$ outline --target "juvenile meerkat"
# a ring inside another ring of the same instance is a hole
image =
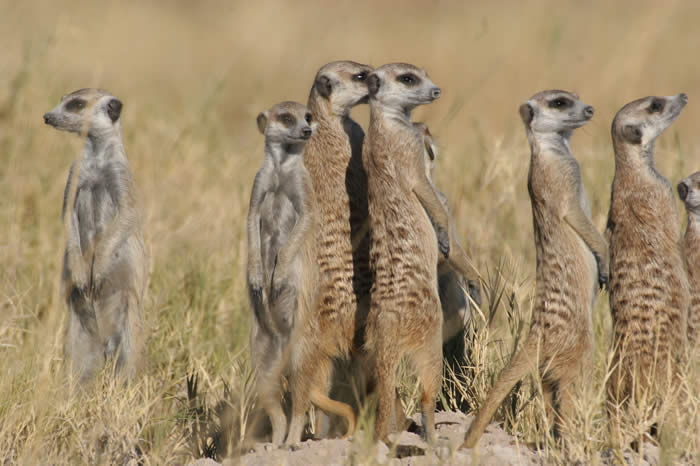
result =
[[[43,116],[45,123],[59,130],[75,133],[86,138],[81,156],[71,167],[64,195],[62,215],[66,227],[67,239],[62,276],[63,293],[69,310],[69,319],[65,345],[66,352],[71,361],[73,375],[81,382],[87,381],[111,359],[116,358],[116,369],[131,379],[140,369],[144,353],[143,303],[147,280],[147,258],[142,235],[142,221],[132,177],[122,141],[120,117],[123,102],[102,89],[81,89],[63,97],[59,105]]]
[[[283,393],[282,380],[293,352],[293,331],[313,309],[317,295],[317,275],[315,266],[315,201],[311,178],[304,165],[304,146],[311,137],[315,126],[310,111],[301,104],[293,102],[281,102],[257,116],[258,129],[265,137],[265,156],[263,165],[256,175],[252,191],[248,216],[248,252],[247,283],[253,314],[250,345],[252,362],[257,374],[256,387],[261,405],[270,418],[273,432],[272,442],[279,445],[284,439],[287,425],[281,402]]]
[[[396,371],[402,356],[407,355],[413,363],[422,384],[422,403],[423,425],[429,442],[435,442],[434,410],[442,376],[442,319],[437,284],[438,253],[448,256],[450,250],[449,217],[425,171],[423,138],[414,128],[410,118],[411,112],[417,106],[430,103],[440,97],[441,91],[429,78],[424,70],[409,64],[396,63],[382,66],[371,73],[368,79],[370,98],[370,120],[368,136],[363,149],[363,161],[367,171],[370,226],[370,267],[375,277],[370,296],[370,308],[366,323],[365,348],[370,357],[378,398],[378,409],[375,427],[376,439],[385,440],[395,417],[395,401]]]
[[[350,111],[356,105],[367,102],[368,93],[366,79],[372,68],[352,61],[337,61],[321,66],[314,79],[307,105],[318,125],[314,136],[306,146],[305,163],[312,179],[318,205],[319,224],[316,233],[317,259],[320,287],[316,310],[307,322],[299,343],[300,351],[291,380],[296,387],[307,387],[293,391],[292,414],[288,442],[300,441],[310,400],[328,395],[334,358],[347,358],[356,347],[355,335],[363,326],[367,298],[371,282],[368,264],[368,242],[364,233],[367,217],[367,184],[361,156],[364,131],[350,116]],[[343,415],[348,425],[348,435],[354,431],[355,417],[351,408],[344,404]]]
[[[684,238],[683,248],[690,288],[690,304],[688,312],[688,347],[693,350],[700,336],[700,172],[696,172],[680,182],[677,186],[680,199],[684,202],[687,214],[687,227]]]
[[[659,400],[670,381],[667,376],[678,373],[677,357],[683,352],[686,335],[689,286],[681,252],[681,228],[672,186],[656,169],[654,159],[654,144],[656,139],[680,114],[687,102],[686,94],[666,97],[646,97],[627,104],[615,116],[611,129],[615,158],[615,172],[606,232],[610,245],[610,305],[613,321],[613,370],[608,382],[608,405],[613,431],[617,424],[616,409],[632,401],[649,396]]]
[[[570,140],[573,130],[586,124],[593,117],[594,109],[580,101],[574,93],[550,89],[536,94],[521,106],[519,112],[524,124],[531,151],[528,186],[532,206],[536,257],[536,285],[531,327],[525,343],[502,372],[467,432],[464,446],[471,449],[475,446],[497,408],[516,382],[532,371],[537,371],[541,377],[544,397],[549,413],[555,412],[554,431],[557,436],[564,431],[574,412],[574,387],[579,383],[582,370],[591,353],[593,340],[592,310],[598,286],[608,282],[608,248],[604,239],[591,222],[590,206],[580,174],[579,164],[571,153]]]

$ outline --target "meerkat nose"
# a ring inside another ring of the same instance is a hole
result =
[[[438,87],[434,87],[431,91],[431,95],[433,99],[436,99],[440,97],[441,95],[441,89]]]
[[[591,106],[586,106],[583,112],[586,117],[591,118],[594,114],[594,108]]]
[[[688,97],[686,93],[681,93],[680,92],[679,97],[683,102],[683,103],[687,103],[688,101]]]
[[[45,124],[49,124],[51,117],[49,113],[47,113],[43,115],[43,117]]]
[[[312,129],[310,128],[303,128],[302,133],[302,137],[305,139],[307,139],[311,137],[312,133]]]

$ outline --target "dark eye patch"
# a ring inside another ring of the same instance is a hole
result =
[[[368,75],[367,72],[362,71],[362,72],[355,74],[352,76],[352,80],[355,81],[364,82],[366,79]]]
[[[81,110],[85,107],[87,102],[83,99],[79,98],[76,98],[71,100],[65,105],[65,109],[70,112],[76,112]]]
[[[647,110],[650,114],[654,113],[658,113],[662,112],[665,106],[665,99],[658,98],[654,98],[649,106]]]
[[[281,123],[287,127],[290,127],[295,125],[296,123],[296,119],[292,114],[288,113],[281,113],[278,118]]]
[[[311,113],[306,113],[305,116],[305,120],[309,125],[312,121],[312,117]]]
[[[400,75],[399,75],[396,80],[410,87],[417,86],[420,82],[420,78],[418,78],[415,74],[411,73],[407,73]]]
[[[574,102],[570,99],[565,97],[559,97],[549,101],[548,105],[550,108],[563,109],[569,108],[573,106]]]

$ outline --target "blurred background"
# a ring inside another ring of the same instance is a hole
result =
[[[263,139],[254,125],[257,113],[284,99],[305,102],[317,68],[332,60],[348,59],[376,66],[398,60],[422,66],[444,91],[439,101],[414,111],[414,119],[428,124],[441,149],[435,174],[438,187],[447,194],[461,238],[484,273],[504,255],[518,265],[519,300],[528,301],[534,277],[534,251],[530,205],[526,185],[529,151],[517,110],[520,103],[544,88],[572,90],[597,110],[592,122],[576,132],[572,142],[592,204],[595,225],[602,231],[607,215],[614,164],[609,132],[614,113],[627,102],[643,96],[688,93],[690,100],[682,116],[658,141],[656,159],[660,170],[673,184],[700,168],[700,59],[700,3],[679,1],[552,1],[528,2],[418,1],[286,2],[264,1],[118,1],[95,2],[27,0],[20,2],[0,0],[0,372],[11,377],[0,382],[0,394],[32,407],[37,400],[8,382],[22,380],[28,385],[54,380],[62,366],[61,333],[65,312],[57,290],[64,239],[60,217],[61,201],[69,166],[81,149],[80,139],[44,126],[41,115],[56,105],[62,95],[82,87],[103,87],[124,101],[122,122],[126,148],[145,211],[152,272],[149,302],[151,373],[156,387],[167,374],[175,387],[191,366],[207,371],[212,386],[229,373],[232,359],[246,352],[249,313],[244,280],[246,241],[244,224],[253,177],[263,158]],[[0,429],[0,447],[8,441],[12,426],[26,418],[8,418]],[[369,112],[365,105],[352,114],[365,127]],[[603,322],[608,320],[606,297],[597,308]]]

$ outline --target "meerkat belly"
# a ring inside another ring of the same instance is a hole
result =
[[[270,192],[265,196],[261,206],[261,222],[260,226],[261,252],[263,267],[263,274],[266,286],[270,287],[272,277],[279,252],[285,245],[294,226],[298,220],[298,215],[289,199],[285,195],[280,193]]]
[[[371,300],[394,305],[395,309],[407,306],[414,307],[425,303],[426,298],[437,299],[437,239],[428,215],[413,194],[401,192],[397,189],[387,189],[376,199],[383,199],[380,205],[370,205],[370,216],[372,223],[370,258],[375,274],[375,281]],[[434,313],[439,317],[439,306],[435,306]],[[427,313],[426,318],[435,318],[431,313]]]
[[[532,326],[533,330],[542,332],[546,339],[559,338],[569,345],[586,343],[591,338],[592,326],[592,308],[597,277],[597,267],[595,259],[590,250],[576,233],[564,222],[545,222],[546,226],[535,228],[538,238],[536,276],[535,308],[533,314]],[[573,338],[572,328],[577,330],[577,338]],[[561,341],[551,341],[551,345],[561,345]]]
[[[681,304],[674,290],[681,287],[676,271],[680,270],[677,261],[679,254],[671,251],[661,251],[658,247],[659,241],[650,236],[651,231],[647,231],[642,235],[638,234],[642,229],[640,225],[616,223],[611,242],[610,281],[610,301],[616,342],[627,355],[653,357],[655,351],[664,352],[681,346]]]

